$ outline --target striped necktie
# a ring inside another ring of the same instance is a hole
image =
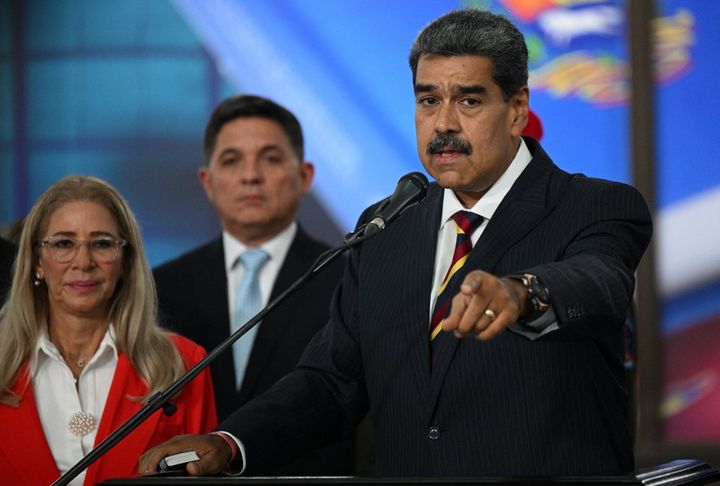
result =
[[[451,281],[456,276],[458,271],[465,263],[472,248],[472,244],[471,235],[483,221],[483,217],[477,214],[466,211],[457,211],[452,217],[456,225],[457,233],[455,248],[450,266],[438,290],[437,296],[432,315],[430,327],[430,340],[432,343],[432,360],[434,364],[438,339],[436,339],[442,330],[442,323],[449,312],[453,295],[445,291]]]
[[[270,259],[269,254],[260,249],[250,249],[241,254],[236,261],[244,266],[244,273],[241,281],[237,289],[236,296],[234,314],[232,321],[232,332],[236,331],[262,309],[262,298],[259,280],[259,273],[264,264]],[[236,382],[236,389],[239,390],[242,383],[256,334],[260,323],[259,323],[233,344],[232,349]]]

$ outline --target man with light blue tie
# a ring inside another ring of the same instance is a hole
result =
[[[304,273],[320,253],[329,248],[307,235],[296,221],[299,204],[310,188],[314,174],[314,165],[304,160],[304,142],[300,124],[291,112],[271,100],[255,96],[241,95],[225,99],[212,113],[204,136],[204,162],[199,171],[200,182],[222,225],[222,233],[218,238],[154,269],[162,320],[166,326],[211,350],[252,317]],[[342,274],[342,262],[337,262],[311,280],[308,284],[234,344],[231,352],[224,353],[211,365],[219,418],[224,418],[241,405],[264,391],[295,366],[306,344],[327,319],[330,297]],[[334,475],[352,473],[353,443],[349,440],[309,454],[298,461],[264,472],[268,474],[299,475]]]

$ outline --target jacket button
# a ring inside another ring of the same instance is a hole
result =
[[[430,427],[428,430],[428,438],[432,440],[438,440],[440,436],[440,432],[439,428],[435,427]]]

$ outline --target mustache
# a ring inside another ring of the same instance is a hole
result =
[[[445,148],[448,148],[468,155],[472,153],[472,145],[466,140],[457,138],[453,135],[448,133],[443,133],[438,135],[428,143],[427,150],[427,154],[434,154]]]

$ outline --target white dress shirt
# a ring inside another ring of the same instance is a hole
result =
[[[118,360],[114,328],[110,325],[96,352],[83,368],[77,381],[57,348],[50,340],[44,327],[30,360],[29,369],[40,421],[47,441],[60,473],[64,473],[77,463],[93,448],[97,430],[107,398]],[[82,437],[77,437],[68,430],[68,421],[72,415],[79,411],[90,413],[96,419],[96,426],[91,432]],[[70,485],[82,485],[85,475],[85,470],[70,482]]]
[[[273,238],[257,247],[267,252],[270,257],[260,270],[259,279],[263,307],[268,304],[273,287],[286,256],[297,232],[297,223],[293,221],[289,226]],[[235,296],[245,271],[243,265],[237,263],[239,255],[250,248],[230,235],[227,231],[223,231],[223,241],[225,265],[228,287],[229,316],[233,316],[235,312]],[[241,474],[245,470],[246,458],[244,444],[239,439],[228,432],[224,432],[236,442],[243,462],[242,470],[237,474]],[[232,333],[232,323],[228,323],[229,329]],[[245,335],[240,339],[246,339],[249,335]],[[259,322],[258,326],[263,325]]]
[[[259,280],[263,307],[268,304],[274,284],[297,231],[297,222],[292,222],[289,226],[272,239],[257,247],[267,252],[270,258],[260,269]],[[238,256],[250,248],[223,230],[223,242],[226,274],[228,285],[229,316],[233,316],[235,312],[235,300],[238,288],[245,272],[243,265],[238,263]],[[228,329],[232,329],[231,322]]]
[[[450,265],[455,248],[457,233],[456,226],[451,216],[461,210],[472,212],[483,217],[483,221],[471,236],[472,245],[475,246],[502,201],[521,174],[532,160],[532,155],[521,137],[518,150],[512,162],[501,176],[477,202],[472,208],[465,208],[451,189],[444,189],[442,214],[438,237],[429,312],[429,319],[431,319],[438,291]],[[522,327],[512,324],[509,329],[532,339],[536,338],[556,328],[554,311],[548,311],[538,319],[525,325],[531,328],[543,329],[540,333],[529,331],[527,327]]]

